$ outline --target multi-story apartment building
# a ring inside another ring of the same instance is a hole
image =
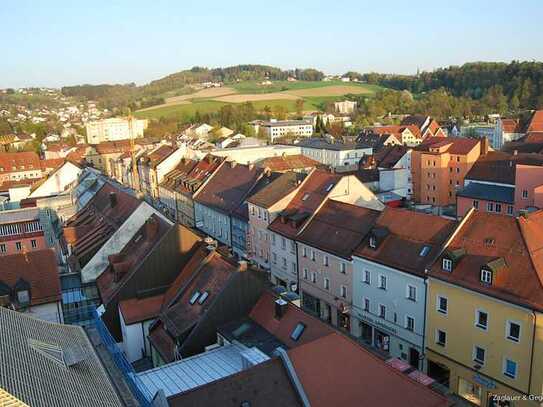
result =
[[[353,254],[353,292],[352,333],[366,343],[377,348],[383,352],[406,361],[416,368],[420,368],[424,350],[426,287],[426,268],[439,253],[454,229],[454,223],[441,217],[419,213],[402,209],[386,208],[381,214],[369,232],[368,236]]]
[[[182,158],[174,170],[166,174],[159,186],[159,199],[166,213],[173,219],[177,221],[177,208],[178,190],[190,171],[197,165],[198,161]]]
[[[273,119],[269,121],[258,120],[251,122],[251,124],[257,134],[261,131],[268,137],[271,142],[278,138],[287,136],[308,137],[312,136],[313,132],[313,126],[311,122],[303,120],[277,120]]]
[[[417,126],[413,125],[390,125],[386,126],[378,126],[369,128],[369,131],[375,134],[382,135],[390,135],[394,137],[400,145],[404,145],[412,147],[416,146],[422,143],[423,139],[422,134],[420,130]]]
[[[98,144],[103,142],[112,141],[125,140],[131,138],[138,138],[143,137],[144,131],[148,125],[148,120],[132,119],[131,126],[128,119],[122,118],[118,118],[112,118],[95,121],[91,121],[86,124],[87,140],[88,144]]]
[[[493,149],[500,150],[504,144],[508,142],[515,141],[524,136],[524,133],[521,128],[520,121],[517,119],[504,119],[498,118],[496,121],[494,131],[490,140],[490,143]]]
[[[331,198],[339,201],[366,207],[371,209],[382,210],[384,206],[366,186],[353,175],[341,175],[323,170],[315,169],[307,176],[301,184],[296,194],[284,209],[280,212],[275,220],[269,225],[268,229],[271,233],[271,279],[273,283],[287,287],[290,291],[298,291],[298,260],[296,240],[311,218],[325,202],[326,198]]]
[[[298,267],[300,271],[299,285],[304,309],[324,320],[349,332],[351,331],[351,322],[353,287],[352,251],[360,244],[372,227],[380,212],[370,209],[328,199],[297,238],[298,253]]]
[[[481,141],[474,139],[432,137],[413,149],[411,157],[413,192],[414,202],[436,206],[444,206],[456,204],[456,191],[464,185],[464,178],[481,154],[486,154],[488,150],[488,142],[485,138]]]
[[[150,151],[147,151],[138,157],[137,163],[139,187],[140,191],[146,193],[154,199],[159,199],[159,185],[163,180],[166,174],[174,169],[185,155],[186,149],[183,145],[178,148],[163,144]]]
[[[267,228],[293,198],[305,176],[304,174],[292,172],[286,172],[258,192],[252,195],[247,199],[248,205],[249,226],[247,240],[247,248],[248,258],[258,264],[259,267],[268,270],[270,269],[271,250],[271,233]]]
[[[36,208],[29,208],[27,209],[22,209],[6,211],[0,211],[0,256],[22,253],[46,249],[48,245],[40,217],[40,209]]]
[[[202,231],[225,245],[232,247],[232,214],[241,206],[264,173],[263,170],[252,165],[243,165],[232,161],[218,167],[212,176],[194,195],[195,226]]]
[[[302,154],[323,164],[334,168],[339,167],[357,165],[364,156],[372,155],[372,148],[367,145],[359,143],[355,144],[341,143],[330,143],[322,139],[312,138],[313,139],[304,140],[297,144],[301,147]]]
[[[541,253],[543,237],[543,212],[539,211],[516,218],[472,210],[466,215],[449,244],[430,269],[428,283],[426,338],[427,357],[426,362],[428,374],[474,405],[487,406],[539,406],[543,395],[543,369],[541,365],[543,358],[543,292],[542,285],[543,265]]]
[[[40,160],[37,154],[33,152],[18,152],[16,153],[0,153],[0,185],[7,181],[18,181],[28,179],[40,179],[43,175],[40,164]]]

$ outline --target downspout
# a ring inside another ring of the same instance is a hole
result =
[[[534,310],[532,310],[532,312],[534,323],[532,339],[531,350],[530,370],[529,374],[528,391],[528,395],[532,394],[531,393],[532,376],[533,366],[534,350],[535,338],[535,334],[537,326],[537,319],[536,314]]]
[[[425,289],[424,308],[423,329],[422,347],[422,351],[423,361],[426,357],[425,347],[426,331],[427,309],[428,293],[428,286],[429,280],[427,276],[426,275],[424,282]],[[425,270],[425,274],[427,274],[428,270]],[[421,371],[425,371],[427,369],[421,369]],[[423,368],[424,366],[424,361],[423,363]]]

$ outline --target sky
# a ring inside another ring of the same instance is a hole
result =
[[[246,63],[267,64],[283,68],[314,67],[328,74],[340,74],[347,71],[415,74],[417,70],[430,70],[441,67],[479,61],[543,60],[543,3],[539,0],[519,0],[515,2],[497,0],[413,1],[342,1],[298,0],[267,2],[262,1],[122,0],[63,1],[57,0],[0,0],[0,88],[34,86],[60,87],[64,85],[135,82],[141,84],[193,66],[222,67]]]

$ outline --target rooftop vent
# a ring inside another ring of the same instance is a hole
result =
[[[285,314],[287,309],[288,303],[288,302],[281,298],[280,298],[275,301],[275,315],[274,315],[276,319],[281,319]]]

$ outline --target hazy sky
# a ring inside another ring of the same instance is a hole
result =
[[[543,0],[519,0],[515,2],[495,0],[413,1],[348,1],[292,0],[288,1],[134,0],[119,1],[81,0],[60,1],[52,0],[0,0],[0,87],[53,86],[87,83],[143,83],[195,65],[213,67],[249,63],[269,64],[284,68],[315,67],[327,73],[343,73],[348,70],[408,73],[472,61],[543,60]]]

